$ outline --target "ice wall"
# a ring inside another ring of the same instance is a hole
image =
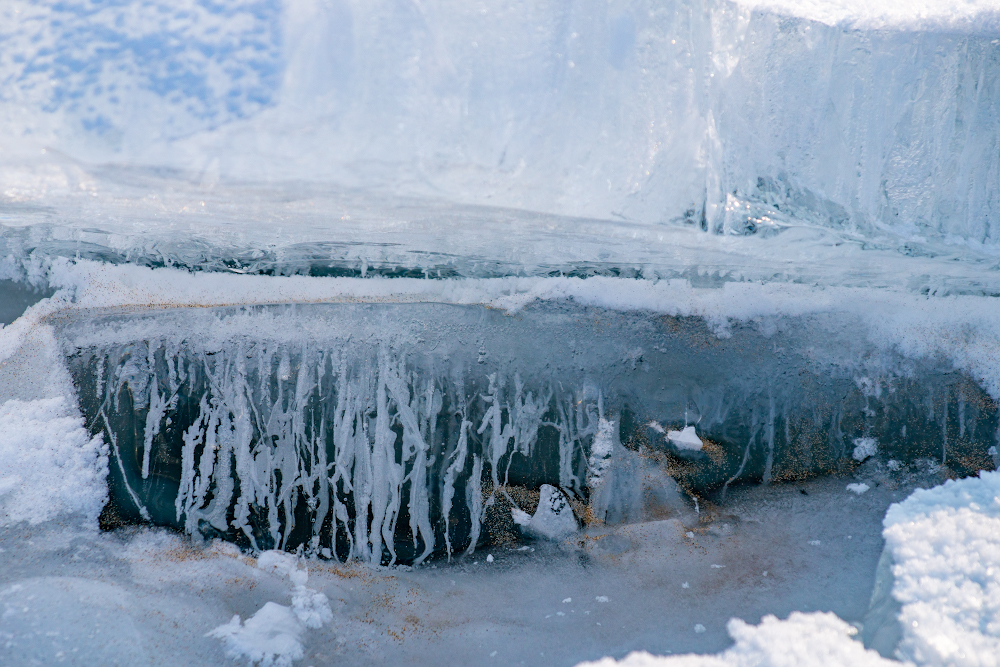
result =
[[[550,304],[511,316],[481,307],[423,304],[352,304],[67,314],[53,318],[92,434],[102,435],[110,448],[110,503],[104,514],[106,526],[135,520],[175,526],[196,535],[222,536],[253,550],[302,546],[312,553],[375,562],[420,562],[434,552],[451,555],[516,530],[508,510],[544,483],[560,487],[583,517],[612,523],[674,516],[685,507],[677,486],[696,497],[740,480],[780,481],[851,469],[860,461],[859,442],[879,461],[931,458],[961,475],[987,466],[997,427],[996,404],[966,376],[933,359],[910,360],[872,347],[858,339],[859,321],[820,317],[794,319],[764,327],[738,326],[721,339],[701,320]],[[680,453],[665,435],[692,424],[705,446]]]
[[[256,180],[310,179],[581,216],[690,224],[740,234],[765,229],[789,217],[846,229],[951,237],[974,243],[995,243],[1000,177],[999,18],[996,2],[861,3],[829,0],[807,3],[707,0],[545,3],[385,2],[208,2],[100,4],[18,0],[5,4],[0,39],[0,137],[8,165],[21,165],[45,145],[91,162],[140,163],[181,167],[206,184],[234,177]],[[24,176],[18,166],[0,175],[7,190]]]

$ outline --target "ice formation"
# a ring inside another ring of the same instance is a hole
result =
[[[689,667],[795,667],[801,665],[814,665],[818,667],[887,667],[901,663],[885,659],[851,638],[858,630],[831,614],[793,612],[786,621],[770,616],[763,619],[759,626],[751,626],[736,618],[729,623],[728,630],[735,643],[733,647],[716,656],[702,656],[688,655],[672,657],[654,656],[644,652],[636,652],[619,661],[608,658],[596,662],[581,663],[579,667]]]
[[[289,667],[294,661],[303,657],[302,635],[308,628],[317,629],[330,622],[333,617],[326,595],[306,587],[308,576],[307,570],[298,568],[295,557],[287,553],[276,551],[268,551],[260,554],[257,560],[257,567],[264,570],[273,570],[288,576],[294,586],[291,607],[268,601],[263,607],[243,623],[237,614],[229,622],[210,631],[207,635],[221,640],[227,645],[227,656],[235,658],[245,658],[252,664],[258,664],[262,667]]]
[[[732,531],[708,502],[747,481],[794,482],[827,473],[855,475],[835,483],[836,503],[863,505],[917,468],[936,480],[1000,465],[1000,5],[994,0],[668,0],[668,2],[10,1],[0,8],[0,530],[45,530],[52,519],[81,518],[87,527],[145,522],[184,530],[196,543],[230,540],[294,583],[290,606],[262,598],[253,607],[205,613],[232,657],[285,666],[307,654],[307,631],[331,623],[332,609],[287,552],[379,566],[460,559],[492,541],[489,571],[502,571],[504,539],[537,538],[539,550],[577,547],[592,558],[649,565],[708,530]],[[886,545],[861,640],[916,664],[988,665],[996,656],[996,473],[916,493],[885,516]],[[735,646],[715,656],[631,656],[625,664],[888,664],[830,613],[795,613],[727,626]],[[43,576],[1,589],[0,599],[121,599],[121,590],[75,579],[55,585]],[[821,560],[831,535],[797,535],[794,549]],[[720,631],[704,618],[685,619],[684,634],[705,639]]]

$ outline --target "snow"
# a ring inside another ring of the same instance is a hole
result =
[[[698,437],[694,426],[687,426],[680,431],[671,430],[667,432],[666,437],[668,441],[675,445],[678,449],[688,451],[700,451],[703,445],[702,440]]]
[[[866,437],[854,439],[854,448],[852,457],[855,461],[862,462],[868,458],[876,455],[878,451],[877,442],[874,438]]]
[[[726,627],[735,642],[733,647],[715,656],[699,656],[691,655],[660,657],[644,652],[636,652],[619,661],[608,658],[596,662],[581,663],[578,667],[610,667],[617,665],[625,667],[790,667],[805,665],[820,667],[888,667],[899,663],[881,658],[875,651],[867,650],[852,638],[857,630],[833,614],[793,612],[786,621],[767,615],[757,627],[734,618]],[[704,632],[705,628],[700,624],[695,626],[695,632]]]
[[[31,401],[9,400],[0,405],[0,525],[9,525],[21,521],[37,524],[63,514],[80,514],[92,525],[96,525],[96,520],[107,499],[106,479],[108,450],[102,435],[92,436],[83,428],[83,419],[63,396]]]
[[[870,486],[864,483],[852,483],[847,485],[846,489],[851,492],[857,495],[861,495],[870,489]]]
[[[303,568],[299,568],[293,555],[272,550],[261,553],[257,560],[257,568],[266,571],[273,571],[289,577],[294,586],[291,607],[286,606],[270,601],[243,623],[237,614],[228,623],[221,625],[210,631],[205,635],[224,641],[227,656],[234,658],[246,658],[249,662],[266,667],[288,667],[295,661],[303,657],[303,635],[307,629],[319,629],[334,618],[326,595],[306,587],[309,573]]]

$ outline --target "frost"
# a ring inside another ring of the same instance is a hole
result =
[[[847,485],[846,489],[851,492],[855,493],[857,495],[861,495],[870,489],[868,485],[864,483],[852,483]]]

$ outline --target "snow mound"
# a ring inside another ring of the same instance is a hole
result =
[[[239,615],[235,615],[230,622],[211,631],[208,635],[224,641],[227,646],[227,656],[237,659],[245,656],[249,662],[259,664],[263,667],[289,667],[293,661],[302,658],[304,653],[301,638],[304,628],[290,608],[273,602],[269,602],[243,624],[240,619]]]
[[[893,595],[902,605],[899,618],[903,633],[897,654],[921,664],[968,666],[1000,665],[1000,472],[982,472],[979,477],[947,482],[936,488],[916,491],[904,501],[890,507],[884,521],[884,537],[895,561]]]
[[[30,401],[10,400],[0,405],[0,520],[0,526],[26,521],[34,525],[62,514],[82,514],[91,522],[95,522],[107,499],[107,448],[101,435],[92,438],[83,426],[83,421],[64,396]]]
[[[688,655],[661,657],[644,652],[634,652],[619,661],[608,658],[593,662],[583,663],[578,667],[609,667],[616,665],[627,667],[795,667],[803,665],[814,667],[880,667],[900,664],[880,657],[875,651],[867,650],[852,638],[857,630],[832,613],[809,613],[793,612],[786,621],[770,615],[763,618],[760,625],[754,626],[733,618],[726,627],[735,642],[734,646],[718,655]]]

